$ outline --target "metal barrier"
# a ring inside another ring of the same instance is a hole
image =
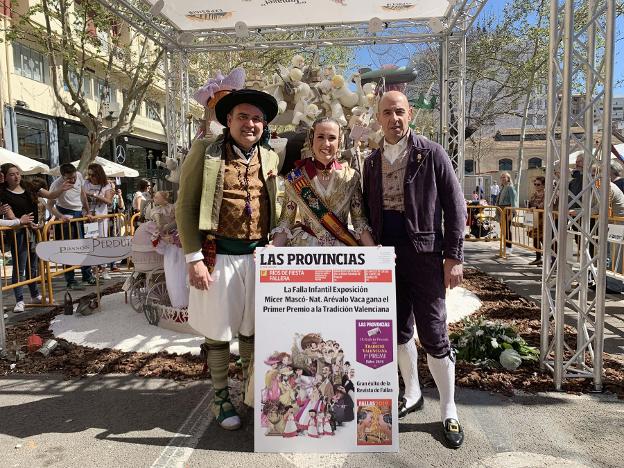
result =
[[[607,275],[624,283],[624,249],[623,245],[624,241],[624,217],[609,217],[609,231],[607,243],[608,247],[606,268],[607,266]]]
[[[513,245],[530,251],[542,253],[544,221],[544,210],[533,208],[517,208],[505,207],[505,213],[506,227],[510,230],[505,232],[510,234],[509,239],[503,240]]]
[[[543,249],[544,210],[528,208],[505,208],[505,219],[512,219],[509,224],[511,231],[511,244],[530,251],[542,253]],[[616,280],[624,282],[624,217],[609,216],[609,237],[607,243],[608,249],[606,263],[606,272],[608,276]],[[574,247],[565,253],[571,267],[578,266],[581,233],[573,229],[568,229],[568,234],[576,241],[567,243]],[[557,212],[553,212],[554,218],[558,216]],[[597,219],[597,215],[593,215],[592,220]]]
[[[45,279],[45,263],[35,255],[35,245],[43,239],[41,229],[35,229],[22,225],[12,227],[0,227],[0,248],[2,252],[2,293],[19,287],[28,286],[39,283],[42,289],[38,292],[42,297],[42,301],[28,306],[39,306],[49,304],[49,299]],[[7,251],[11,252],[12,265],[9,273],[5,255]],[[9,276],[11,279],[9,284]]]
[[[140,217],[141,213],[134,213],[129,219],[127,227],[128,229],[129,235],[134,235],[135,227],[137,221]]]
[[[504,238],[505,240],[505,213],[502,207],[485,205],[467,205],[468,212],[467,223],[468,232],[465,236],[465,241],[476,242],[483,241],[487,242],[492,241],[499,241],[499,256],[505,257]]]
[[[128,229],[128,225],[126,221],[126,217],[124,213],[111,214],[76,218],[65,220],[54,220],[47,222],[43,229],[43,240],[66,240],[83,238],[83,222],[95,222],[108,224],[108,220],[112,220],[113,224],[119,225],[120,234],[125,234]],[[76,266],[70,266],[49,262],[44,262],[46,267],[45,281],[50,300],[51,305],[54,300],[54,294],[52,284],[52,279],[80,267]],[[108,237],[108,227],[104,227],[106,234]]]

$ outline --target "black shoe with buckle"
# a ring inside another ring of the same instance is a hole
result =
[[[422,409],[424,405],[424,398],[422,395],[416,403],[409,407],[406,406],[406,399],[402,398],[399,403],[399,410],[398,415],[399,419],[405,418],[408,414]]]
[[[443,429],[445,441],[448,447],[454,449],[459,448],[462,444],[464,440],[464,432],[458,420],[451,418],[449,418],[444,421],[443,425]]]

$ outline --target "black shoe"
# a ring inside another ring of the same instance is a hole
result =
[[[67,290],[85,290],[85,287],[80,284],[79,283],[74,281],[67,284]]]
[[[443,425],[443,429],[445,441],[448,447],[454,449],[459,448],[462,444],[464,440],[464,433],[460,423],[456,420],[452,418],[449,418],[444,421]]]
[[[398,418],[401,419],[405,418],[408,414],[422,409],[424,405],[424,397],[421,395],[420,399],[413,405],[409,407],[406,406],[406,401],[403,397],[399,403],[399,407]]]

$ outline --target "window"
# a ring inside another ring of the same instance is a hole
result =
[[[95,87],[96,100],[101,100],[108,103],[117,102],[116,89],[110,82],[108,87],[107,87],[104,79],[98,78],[96,82]]]
[[[18,150],[19,154],[45,163],[49,163],[49,139],[48,120],[20,114],[16,114],[16,119]]]
[[[154,120],[160,120],[161,112],[161,108],[160,104],[154,101],[148,100],[145,101],[146,110],[146,114],[147,118]]]
[[[85,72],[83,75],[83,84],[81,90],[82,95],[87,98],[93,98],[92,87],[92,77],[89,73]],[[74,89],[77,90],[78,86],[78,77],[76,73],[70,70],[69,74],[69,79]],[[67,84],[68,83],[64,83],[64,87],[65,91],[69,91]]]
[[[511,159],[506,158],[504,159],[499,160],[499,171],[511,171],[513,168],[513,163]]]
[[[42,82],[46,82],[47,76],[46,69],[47,65],[43,55],[40,53],[22,44],[16,42],[12,44],[13,50],[14,69],[15,73],[27,78]]]
[[[474,160],[465,160],[464,163],[464,173],[467,174],[474,174]]]
[[[69,161],[74,161],[80,159],[82,155],[84,149],[88,143],[88,137],[85,135],[74,133],[68,133],[68,145]]]
[[[542,159],[537,157],[533,157],[535,158],[530,158],[528,161],[528,167],[529,169],[536,168],[541,168],[542,166]]]

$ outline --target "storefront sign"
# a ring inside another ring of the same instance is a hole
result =
[[[255,404],[255,450],[262,452],[398,452],[398,382],[396,358],[396,301],[395,297],[394,252],[392,248],[317,248],[267,248],[256,251]]]
[[[82,266],[88,266],[99,265],[119,261],[131,255],[131,245],[132,237],[128,236],[116,237],[96,238],[56,241],[40,242],[36,247],[36,253],[43,260],[67,265]]]

